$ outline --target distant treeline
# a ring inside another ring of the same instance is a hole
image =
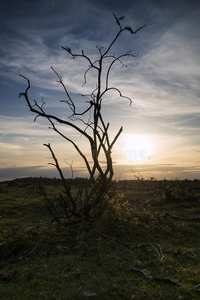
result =
[[[13,180],[9,181],[4,181],[0,182],[1,185],[7,184],[24,183],[35,184],[56,185],[60,185],[62,184],[62,180],[58,178],[38,177],[26,177],[22,178],[17,178]],[[154,182],[154,184],[162,184],[166,183],[187,182],[185,183],[194,182],[199,183],[200,181],[199,179],[189,180],[190,179],[178,180],[180,179],[168,180],[165,179],[161,180],[157,180],[153,177],[149,178],[151,179],[144,179],[122,180],[116,180],[119,184],[125,187],[127,186],[140,184],[142,185],[146,183],[147,184],[151,182]],[[77,177],[75,178],[71,178],[65,179],[65,180],[67,184],[82,185],[86,184],[89,180],[87,178]],[[113,181],[113,183],[116,182],[116,181]]]
[[[62,180],[58,178],[37,177],[26,177],[24,178],[17,178],[11,181],[6,181],[0,182],[0,184],[3,184],[20,183],[18,184],[23,183],[36,184],[53,185],[60,185],[62,184]],[[86,178],[78,178],[78,177],[73,179],[71,178],[66,179],[66,183],[69,184],[83,184],[87,182],[89,180]]]

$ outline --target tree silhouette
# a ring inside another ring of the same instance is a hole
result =
[[[88,106],[85,110],[78,112],[76,102],[71,96],[59,73],[52,67],[51,68],[55,74],[66,95],[67,99],[61,101],[65,103],[71,112],[67,120],[46,112],[44,106],[44,100],[41,105],[36,101],[31,102],[29,98],[29,90],[31,87],[30,80],[19,72],[18,75],[27,81],[27,87],[25,92],[19,94],[19,98],[23,96],[31,112],[36,114],[35,121],[38,117],[42,117],[48,120],[52,129],[64,139],[71,143],[83,160],[89,175],[88,183],[78,189],[76,196],[73,196],[71,189],[67,184],[58,161],[50,144],[43,144],[48,148],[51,153],[54,163],[52,163],[57,169],[64,185],[64,191],[60,196],[59,204],[62,208],[61,212],[57,213],[53,202],[49,200],[51,212],[54,214],[55,219],[76,217],[81,219],[83,215],[88,218],[91,217],[93,208],[105,201],[109,201],[109,197],[104,197],[108,192],[113,175],[114,175],[112,157],[112,150],[123,129],[123,126],[116,132],[115,137],[111,140],[109,133],[109,123],[105,123],[102,108],[104,99],[107,93],[112,90],[117,92],[119,96],[128,99],[131,106],[132,100],[128,97],[124,96],[117,87],[110,86],[109,79],[111,70],[116,62],[120,62],[123,65],[122,59],[128,57],[135,57],[139,54],[134,55],[129,51],[117,56],[111,53],[112,48],[119,38],[121,34],[126,31],[136,35],[145,25],[134,31],[130,26],[122,27],[121,23],[124,19],[124,17],[119,18],[113,14],[118,27],[118,31],[114,38],[106,48],[97,47],[98,55],[98,59],[94,61],[82,50],[81,53],[75,53],[70,47],[61,47],[75,60],[79,58],[86,60],[89,64],[84,74],[84,84],[87,84],[87,75],[90,70],[96,71],[96,86],[90,95],[81,95],[88,96],[90,100],[86,102]],[[84,153],[84,152],[72,138],[67,135],[58,127],[59,123],[71,128],[85,138],[90,146],[92,161]],[[100,154],[103,154],[106,163],[102,166],[100,162]],[[87,117],[87,121],[85,121],[84,117]]]

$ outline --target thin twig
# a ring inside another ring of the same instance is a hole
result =
[[[152,279],[157,281],[161,281],[165,282],[179,286],[180,286],[180,284],[168,278],[158,277],[148,275],[147,273],[139,269],[132,267],[131,266],[131,270],[137,272],[141,273],[144,277],[148,279]]]
[[[148,242],[146,243],[142,243],[142,244],[138,246],[138,248],[142,247],[146,247],[146,246],[152,249],[154,252],[157,258],[157,259],[161,260],[165,257],[164,256],[162,252],[161,247],[158,243],[157,245],[159,246],[161,253],[159,253],[155,247],[154,247],[152,243]]]
[[[165,213],[165,217],[169,216],[170,217],[175,219],[186,220],[193,220],[200,221],[200,216],[191,217],[177,216],[172,215],[169,213]]]

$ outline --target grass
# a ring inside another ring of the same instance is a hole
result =
[[[110,209],[101,220],[91,223],[87,222],[69,227],[61,231],[53,225],[48,236],[39,243],[45,236],[50,221],[50,217],[46,209],[46,202],[37,192],[37,186],[18,184],[11,186],[0,186],[0,291],[1,299],[9,300],[50,299],[62,300],[71,299],[187,299],[200,299],[200,221],[174,219],[165,215],[165,211],[177,216],[200,216],[200,182],[167,182],[168,187],[161,185],[161,182],[148,181],[136,182],[119,182],[117,186],[118,192],[123,192],[125,198],[129,203],[130,211],[118,215]],[[56,194],[60,192],[61,186],[46,185],[47,191],[52,194]],[[179,185],[186,189],[187,198],[180,192]],[[170,184],[172,191],[169,198],[165,197]],[[31,253],[35,245],[39,246]]]

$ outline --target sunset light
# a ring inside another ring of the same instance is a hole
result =
[[[152,145],[148,137],[141,135],[127,135],[126,139],[122,142],[122,151],[124,155],[124,158],[128,160],[126,161],[145,161],[150,159],[150,155],[152,150]]]
[[[119,156],[120,160],[121,160],[126,164],[134,163],[139,161],[142,162],[147,161],[151,159],[152,148],[152,144],[149,137],[143,135],[139,135],[127,134],[124,139],[121,140],[117,145],[117,149]]]
[[[130,178],[133,165],[137,164],[139,170],[144,177],[193,179],[200,178],[200,124],[199,85],[200,63],[199,17],[200,9],[199,3],[195,1],[177,1],[173,2],[149,0],[141,1],[93,1],[89,0],[49,1],[20,1],[16,3],[11,1],[2,1],[1,8],[0,84],[0,181],[29,176],[40,176],[53,177],[59,175],[53,166],[47,164],[53,162],[44,144],[50,143],[64,166],[66,177],[71,177],[71,170],[65,162],[73,162],[74,176],[81,177],[87,176],[85,163],[73,146],[50,129],[48,121],[41,117],[37,117],[30,111],[22,97],[18,98],[19,94],[27,89],[26,80],[15,75],[21,73],[30,80],[29,99],[33,105],[34,101],[49,113],[78,124],[84,130],[80,134],[58,122],[56,126],[64,127],[68,137],[75,141],[87,158],[91,147],[83,134],[90,131],[92,111],[88,110],[89,105],[93,110],[94,98],[87,97],[95,94],[98,85],[118,88],[103,94],[102,103],[103,114],[108,125],[108,135],[114,137],[123,127],[112,149],[112,159],[114,166],[114,176],[124,179]],[[108,72],[104,69],[101,82],[96,80],[98,55],[103,52],[119,30],[125,26],[127,30],[119,38],[107,54],[103,67],[110,63],[112,58],[119,56],[110,67]],[[53,69],[60,75],[77,108],[77,117],[71,120],[71,111],[67,104],[66,95]],[[80,55],[89,56],[94,65],[90,65],[90,60],[83,60]],[[120,18],[121,25],[117,24],[118,19],[114,18],[113,13]],[[130,28],[134,30],[143,27],[132,35]],[[79,55],[70,56],[70,51]],[[101,164],[105,165],[105,160],[101,158]],[[87,111],[83,115],[79,113]]]
[[[200,278],[197,267],[200,256],[200,146],[200,0],[50,0],[0,0],[0,253],[0,292],[2,300],[66,299],[122,299],[194,300],[200,296]]]

